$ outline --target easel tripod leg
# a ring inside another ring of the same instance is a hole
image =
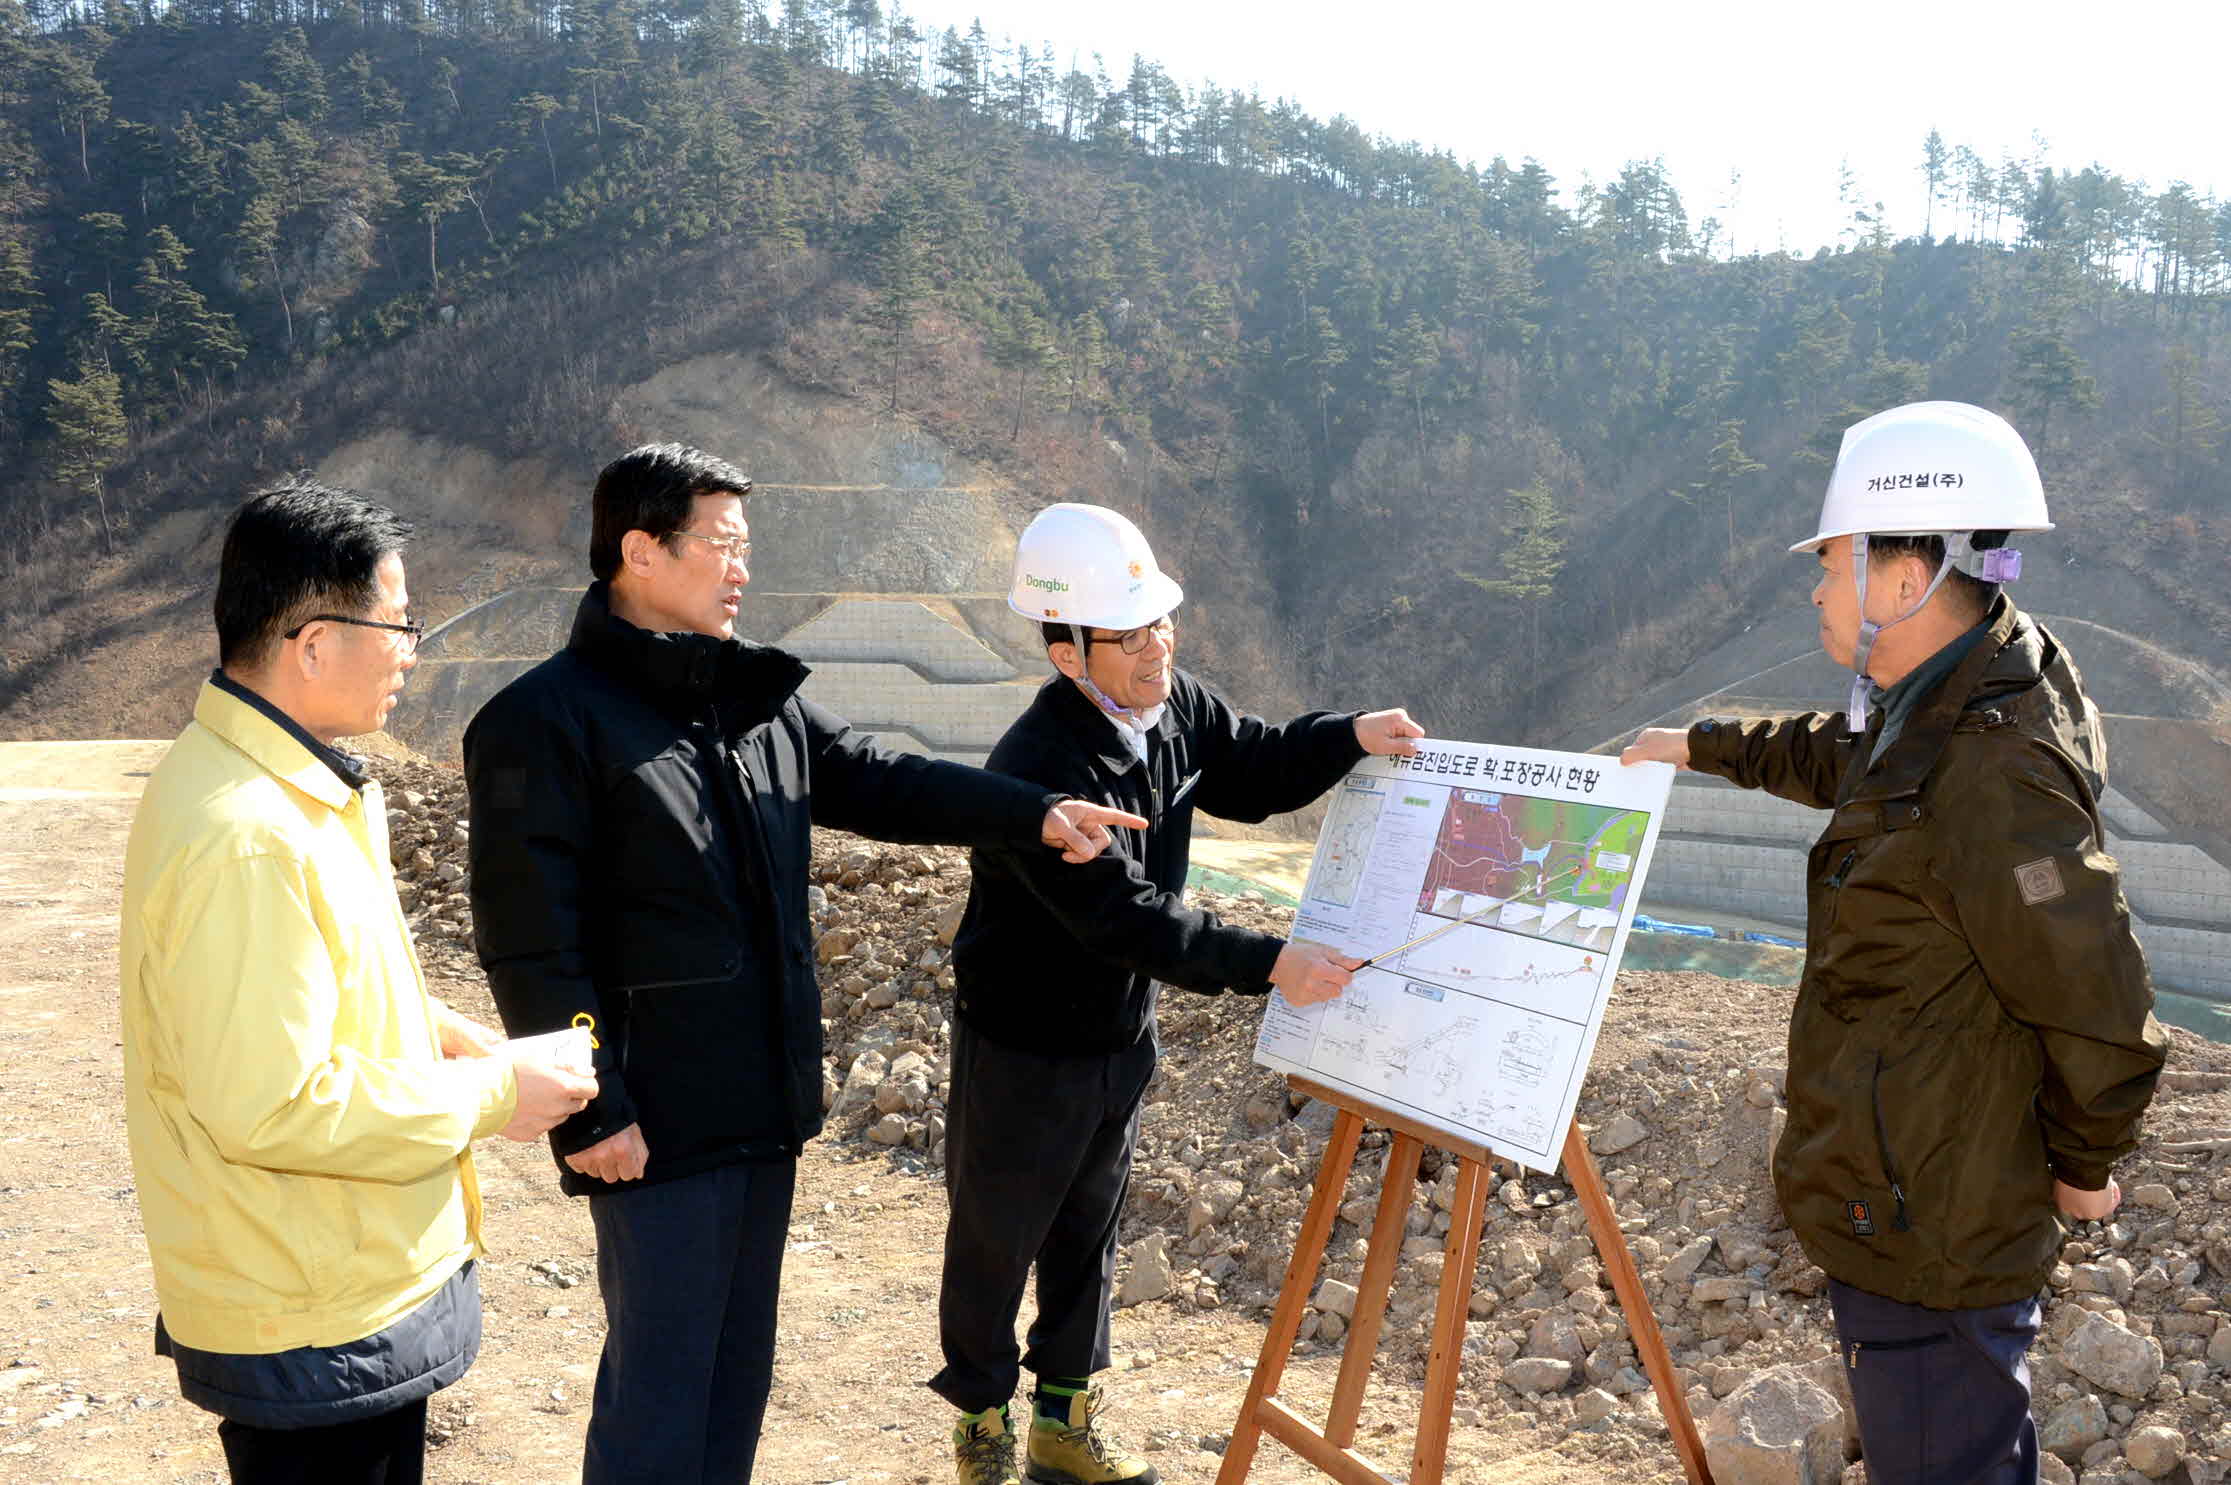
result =
[[[1422,1142],[1410,1134],[1397,1133],[1391,1141],[1367,1252],[1323,1437],[1336,1450],[1345,1450],[1353,1444],[1396,1268],[1406,1234],[1405,1224],[1415,1187]]]
[[[1465,1157],[1461,1162],[1437,1303],[1435,1323],[1409,1485],[1440,1485],[1444,1472],[1454,1401],[1461,1369],[1463,1344],[1479,1249],[1490,1172],[1482,1163]]]
[[[1606,1267],[1638,1354],[1651,1381],[1674,1444],[1691,1485],[1712,1485],[1712,1478],[1697,1429],[1648,1298],[1591,1153],[1576,1124],[1569,1129],[1563,1152],[1564,1171],[1579,1199],[1597,1252]]]
[[[1319,1170],[1313,1195],[1292,1255],[1276,1309],[1238,1421],[1228,1443],[1217,1476],[1217,1485],[1243,1485],[1261,1439],[1263,1403],[1275,1393],[1296,1339],[1311,1289],[1336,1218],[1363,1127],[1361,1117],[1344,1107],[1339,1110]]]

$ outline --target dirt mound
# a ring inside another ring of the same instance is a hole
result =
[[[1792,991],[1688,973],[1622,973],[1579,1110],[1697,1416],[1746,1406],[1743,1382],[1780,1363],[1813,1363],[1835,1350],[1823,1279],[1781,1220],[1766,1164],[1783,1122],[1784,1038]],[[2052,1276],[2045,1334],[2031,1358],[2044,1446],[2089,1480],[2177,1456],[2189,1480],[2221,1481],[2231,1442],[2231,1050],[2172,1028],[2173,1056],[2140,1151],[2118,1171],[2129,1198],[2115,1222],[2078,1229]],[[1283,1275],[1331,1126],[1331,1109],[1289,1096],[1283,1079],[1251,1063],[1259,1001],[1168,992],[1162,1004],[1163,1067],[1148,1097],[1123,1232],[1126,1263],[1120,1303],[1266,1315]],[[811,894],[823,991],[829,1140],[931,1179],[942,1161],[953,979],[949,948],[968,890],[965,852],[942,848],[890,847],[826,832],[815,837]],[[1519,1415],[1535,1427],[1602,1433],[1606,1450],[1653,1447],[1664,1426],[1570,1189],[1553,1174],[1505,1172],[1488,1209],[1466,1342],[1460,1420]],[[431,971],[472,974],[461,779],[439,766],[375,760],[387,782],[398,885]],[[1405,1247],[1380,1350],[1380,1375],[1422,1377],[1456,1170],[1431,1150],[1409,1180]],[[1321,1355],[1340,1341],[1385,1163],[1386,1135],[1368,1133],[1299,1345]],[[1255,896],[1194,892],[1193,900],[1230,921],[1282,933],[1291,914]]]

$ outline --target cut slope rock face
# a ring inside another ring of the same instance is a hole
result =
[[[1623,973],[1596,1050],[1579,1112],[1720,1479],[1824,1482],[1857,1453],[1822,1276],[1781,1221],[1766,1164],[1783,1122],[1784,1041],[1791,991],[1684,973]],[[2050,1279],[2043,1332],[2030,1360],[2047,1477],[2093,1483],[2173,1479],[2216,1485],[2231,1470],[2231,1050],[2172,1028],[2173,1053],[2140,1150],[2117,1171],[2128,1197],[2115,1221],[2074,1230]],[[1251,1064],[1260,1001],[1166,991],[1161,1005],[1163,1064],[1148,1097],[1123,1225],[1120,1303],[1269,1317],[1332,1125],[1331,1108],[1291,1096],[1282,1078]],[[968,894],[965,852],[886,846],[824,831],[815,838],[811,885],[826,1037],[827,1136],[934,1182],[942,1164],[953,981],[949,947]],[[1601,1459],[1663,1455],[1665,1425],[1570,1188],[1556,1175],[1502,1168],[1488,1206],[1463,1349],[1460,1424],[1525,1412],[1538,1427],[1600,1435]],[[1303,1352],[1336,1350],[1346,1331],[1382,1175],[1409,1183],[1403,1250],[1377,1363],[1382,1380],[1422,1381],[1458,1168],[1430,1149],[1414,1172],[1385,1172],[1387,1136],[1368,1132],[1297,1344]],[[471,972],[463,789],[457,773],[434,765],[376,760],[387,785],[398,887],[431,968]],[[1291,914],[1253,896],[1191,895],[1227,920],[1283,934]]]

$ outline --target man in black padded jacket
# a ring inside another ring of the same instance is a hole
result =
[[[750,549],[744,503],[751,482],[730,464],[675,444],[637,448],[603,470],[594,493],[590,586],[565,649],[513,681],[478,713],[465,736],[476,944],[508,1031],[517,1037],[589,1023],[598,1042],[599,1096],[551,1135],[566,1191],[590,1196],[608,1329],[587,1437],[584,1482],[748,1481],[771,1379],[778,1284],[797,1154],[821,1126],[822,1033],[806,895],[810,828],[817,823],[890,840],[1008,846],[1088,860],[1130,816],[977,770],[888,751],[796,693],[808,669],[789,654],[732,637]]]
[[[1130,520],[1097,506],[1061,504],[1042,511],[1019,542],[1010,607],[1040,623],[1057,671],[992,752],[988,767],[1044,788],[1108,804],[1148,819],[1097,861],[1059,877],[1010,844],[974,850],[971,899],[954,947],[958,994],[945,1151],[950,1213],[939,1311],[945,1366],[930,1385],[964,1413],[953,1434],[960,1485],[999,1485],[1014,1480],[1016,1435],[1005,1411],[1023,1366],[1039,1378],[1026,1451],[1029,1476],[1048,1485],[1145,1485],[1158,1477],[1150,1465],[1117,1449],[1095,1423],[1102,1404],[1089,1376],[1106,1365],[1115,1243],[1142,1098],[1154,1070],[1156,981],[1206,993],[1280,991],[1298,1005],[1339,994],[1357,960],[1224,923],[1182,901],[1194,810],[1250,823],[1307,805],[1368,753],[1411,754],[1422,731],[1401,709],[1365,714],[1310,713],[1278,726],[1241,713],[1174,664],[1174,609],[1182,597]],[[1025,1281],[1035,1262],[1038,1302],[1026,1356],[1018,1356],[1013,1333]]]

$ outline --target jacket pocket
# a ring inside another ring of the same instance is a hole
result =
[[[763,993],[747,981],[733,979],[664,989],[629,999],[625,1077],[655,1158],[684,1155],[703,1147],[793,1133],[780,1031]]]
[[[1939,1332],[1921,1336],[1893,1339],[1868,1339],[1854,1338],[1843,1340],[1842,1348],[1846,1370],[1859,1370],[1863,1356],[1885,1353],[1912,1352],[1943,1343],[1950,1338],[1947,1333]]]
[[[742,967],[742,954],[733,948],[718,968],[701,971],[680,965],[648,971],[652,975],[661,977],[634,979],[612,986],[615,993],[626,994],[723,983],[736,978]]]
[[[1898,1166],[1892,1147],[1882,1096],[1883,1056],[1876,1053],[1870,1083],[1871,1112],[1884,1178],[1894,1201],[1893,1229],[1903,1233],[1911,1230],[1905,1191],[1900,1180]]]

